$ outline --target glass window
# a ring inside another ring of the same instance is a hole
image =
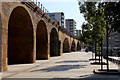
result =
[[[60,20],[64,22],[64,19]]]
[[[64,23],[61,23],[61,25],[64,25]]]
[[[70,21],[68,21],[68,25],[70,25]]]
[[[71,31],[73,31],[72,28]]]
[[[60,16],[63,18],[64,18],[64,15]]]

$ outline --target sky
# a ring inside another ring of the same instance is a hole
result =
[[[82,14],[80,14],[79,7],[77,0],[68,0],[70,1],[66,0],[39,0],[39,2],[41,2],[46,9],[50,12],[63,12],[65,16],[65,19],[74,19],[75,20],[77,24],[76,25],[76,29],[80,30],[81,28],[82,23],[83,25],[84,19],[84,18]]]

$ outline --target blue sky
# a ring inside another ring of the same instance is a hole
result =
[[[59,1],[55,0],[48,0],[50,1],[44,0],[45,1],[39,0],[43,5],[49,12],[64,12],[65,18],[66,19],[74,19],[77,23],[76,29],[77,27],[77,29],[81,29],[81,25],[83,24],[84,20],[84,18],[82,14],[80,14],[79,8],[78,4],[76,0],[71,0],[73,1],[69,0],[70,1],[64,0],[57,0]]]

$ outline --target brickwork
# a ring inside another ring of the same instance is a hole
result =
[[[70,46],[68,38],[65,38],[64,42],[63,43],[63,52],[70,52]]]
[[[16,58],[17,63],[21,63],[21,60],[23,60],[22,63],[27,62],[32,62],[32,63],[36,61],[36,58],[41,59],[49,59],[50,57],[50,37],[51,31],[53,28],[56,29],[56,35],[58,35],[58,39],[57,38],[53,40],[58,40],[62,43],[57,45],[60,46],[60,54],[58,55],[62,55],[63,51],[63,43],[66,37],[67,38],[68,38],[70,48],[71,50],[71,45],[74,39],[76,45],[75,50],[76,51],[77,44],[78,40],[72,37],[71,37],[65,33],[61,31],[60,30],[58,34],[58,29],[59,25],[58,25],[51,20],[50,19],[44,12],[39,9],[38,10],[42,12],[42,15],[41,15],[31,7],[29,6],[28,8],[26,5],[19,2],[3,2],[2,5],[2,14],[0,13],[1,17],[0,15],[0,40],[2,39],[2,41],[0,41],[1,46],[0,47],[0,53],[2,52],[2,71],[6,71],[7,70],[8,62],[8,53],[13,59],[14,62],[14,57]],[[17,11],[14,12],[14,11],[17,7]],[[55,52],[59,52],[57,49]],[[10,45],[14,45],[15,46],[10,47],[12,46]],[[20,58],[16,57],[16,56],[20,56],[18,57]],[[11,53],[10,50],[9,50],[11,48]],[[15,12],[14,13],[14,14],[11,13]],[[25,13],[24,15],[22,14]],[[2,36],[1,34],[2,31]],[[7,44],[10,43],[9,45]],[[37,53],[38,50],[38,55]],[[21,55],[16,55],[19,54]],[[42,20],[42,24],[41,22]],[[57,42],[59,41],[55,41]],[[58,43],[54,43],[56,44]],[[53,47],[55,47],[54,45]],[[1,49],[2,46],[2,50]],[[15,54],[11,54],[13,53]],[[1,58],[1,54],[0,56]],[[13,57],[12,55],[14,55]],[[11,18],[12,17],[14,18]],[[18,49],[15,49],[16,48]]]
[[[2,23],[1,20],[2,22],[1,17],[2,10],[1,12],[2,6],[1,1],[0,3],[0,71],[1,73],[1,69],[2,65],[1,66],[2,62],[1,64],[2,60]]]
[[[38,24],[37,28],[36,41],[36,56],[37,60],[44,59],[48,59],[48,36],[46,26],[43,20],[41,20]]]
[[[58,41],[58,33],[54,27],[51,31],[50,36],[50,54],[51,58],[53,56],[59,56],[59,51],[58,53],[59,49],[58,51],[59,48],[57,47],[59,46]]]

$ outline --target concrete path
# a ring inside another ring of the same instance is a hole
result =
[[[87,53],[83,52],[72,52],[70,53],[64,53],[63,56],[55,57],[50,58],[50,60],[38,60],[36,63],[32,64],[28,64],[12,65],[8,66],[8,71],[3,73],[2,76],[2,78],[49,78],[53,79],[60,78],[76,78],[74,79],[83,78],[106,78],[104,79],[108,78],[116,80],[114,78],[118,79],[120,76],[114,75],[110,76],[112,75],[101,75],[93,74],[93,70],[96,69],[100,69],[100,65],[90,65],[91,62],[88,60],[90,59],[92,55],[91,52]],[[110,68],[118,69],[118,65],[114,64],[110,62]],[[106,66],[103,67],[106,68]]]

